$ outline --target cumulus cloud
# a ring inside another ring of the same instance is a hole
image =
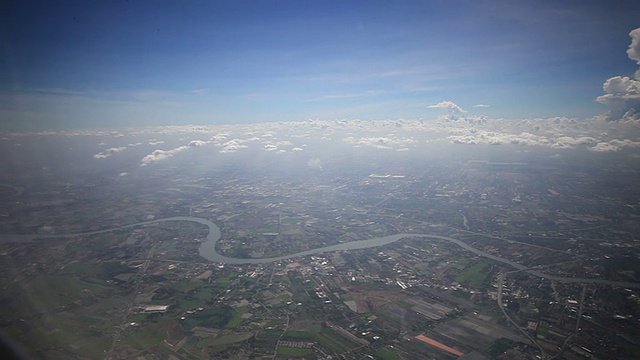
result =
[[[640,28],[639,28],[632,30],[629,35],[632,39],[632,41],[627,51],[628,57],[633,60],[636,60],[637,64],[640,65]]]
[[[194,147],[203,146],[207,144],[207,142],[206,141],[198,140],[192,140],[194,141],[190,141],[188,145]]]
[[[210,138],[210,140],[215,141],[222,141],[228,138],[229,136],[229,134],[223,133],[218,133]]]
[[[588,149],[597,152],[602,152],[617,151],[621,150],[626,147],[640,147],[640,142],[633,141],[628,139],[621,140],[617,139],[613,139],[607,142],[599,142],[594,146]]]
[[[452,119],[456,119],[461,115],[467,112],[453,102],[451,101],[442,101],[442,102],[435,104],[429,105],[426,107],[431,108],[442,108],[447,109],[449,118]]]
[[[593,144],[598,142],[598,140],[592,137],[588,136],[573,137],[567,136],[559,136],[551,146],[555,148],[563,149],[564,148],[572,148],[578,145],[584,145]]]
[[[615,121],[620,120],[640,120],[640,69],[635,74],[635,80],[628,77],[618,76],[613,77],[606,80],[603,86],[605,94],[596,98],[597,101],[605,105],[609,108],[606,119]],[[640,66],[640,28],[630,31],[630,35],[632,41],[627,51],[628,57],[637,62]]]
[[[178,153],[189,149],[189,146],[182,146],[169,150],[155,150],[141,159],[141,166],[146,166],[153,163],[164,160],[173,156]]]
[[[244,143],[251,141],[255,141],[255,139],[254,138],[248,139],[242,139],[236,138],[226,142],[216,145],[221,147],[220,153],[233,153],[241,149],[249,147]]]
[[[127,149],[128,148],[123,146],[121,147],[116,147],[110,148],[98,153],[93,155],[94,158],[99,159],[103,159],[109,157],[114,154],[123,151]]]
[[[274,141],[272,140],[272,136],[267,136],[267,139],[262,143],[264,144],[263,149],[266,151],[274,151],[278,153],[283,153],[288,152],[286,148],[290,148],[293,147],[293,143],[287,140]],[[257,138],[254,139],[258,140]],[[292,150],[294,149],[289,149]],[[295,150],[298,151],[300,150]]]

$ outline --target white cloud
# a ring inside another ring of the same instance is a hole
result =
[[[99,159],[103,159],[109,157],[114,154],[123,151],[127,149],[128,148],[123,146],[121,147],[116,147],[110,148],[98,153],[93,155],[94,158]]]
[[[627,51],[628,57],[633,60],[636,60],[637,64],[640,65],[640,28],[639,28],[632,30],[629,35],[632,39],[632,41]]]
[[[444,108],[449,110],[449,112],[458,114],[465,113],[467,112],[461,108],[456,104],[454,102],[450,101],[446,100],[448,101],[443,101],[439,103],[426,106],[429,108]]]
[[[165,143],[164,141],[160,140],[150,139],[148,143],[148,144],[154,146],[152,145],[157,145]]]
[[[156,150],[141,159],[141,166],[146,166],[153,163],[164,160],[173,156],[178,153],[190,148],[187,146],[182,146],[169,150]]]
[[[223,125],[215,125],[204,127],[182,126],[127,129],[127,135],[146,138],[154,142],[165,135],[169,139],[177,134],[179,139],[185,139],[181,146],[170,150],[156,150],[145,157],[141,164],[148,165],[175,155],[179,152],[198,146],[213,144],[220,153],[233,153],[246,148],[273,154],[288,152],[295,152],[298,158],[309,150],[302,142],[308,143],[315,158],[325,149],[334,148],[337,141],[354,147],[383,149],[396,152],[410,151],[441,142],[464,144],[516,144],[522,146],[541,146],[558,149],[576,148],[586,151],[616,151],[622,148],[640,152],[640,122],[608,122],[601,118],[585,119],[564,118],[504,119],[484,117],[480,119],[465,116],[456,121],[441,117],[437,119],[356,120],[319,120],[295,122]],[[101,158],[123,151],[113,147],[97,154],[96,158]],[[108,135],[112,140],[114,133],[103,134],[96,131],[91,134],[100,134],[101,139]],[[610,91],[614,92],[617,85],[611,85]],[[81,134],[75,130],[71,135]],[[628,91],[623,86],[620,91]]]
[[[549,141],[545,137],[525,132],[518,134],[513,134],[491,131],[472,129],[458,129],[456,132],[460,135],[452,135],[446,138],[453,143],[466,144],[478,144],[499,145],[506,144],[529,145],[546,145]]]
[[[207,144],[207,142],[206,141],[198,140],[192,140],[194,141],[190,141],[188,145],[194,147],[203,146]]]
[[[473,105],[473,107],[478,108],[486,108],[490,107],[490,105],[484,104],[475,104],[477,105]]]
[[[368,146],[377,148],[382,149],[394,149],[397,147],[405,147],[409,145],[417,143],[417,140],[410,138],[397,137],[393,136],[373,137],[364,137],[356,138],[352,136],[343,139],[346,143],[357,146]]]
[[[616,76],[609,79],[604,83],[603,88],[606,94],[596,98],[597,101],[608,106],[609,110],[607,117],[610,120],[637,119],[640,117],[640,81],[631,79],[627,77]]]
[[[551,146],[555,148],[572,148],[577,145],[584,145],[593,144],[599,142],[595,138],[588,136],[573,137],[567,136],[562,136],[557,138]]]
[[[617,76],[607,79],[603,86],[605,94],[596,98],[597,101],[609,107],[609,111],[607,115],[607,120],[640,120],[640,69],[635,74],[635,80],[628,77]],[[640,66],[640,27],[630,32],[630,36],[632,41],[627,51],[628,57],[637,62]]]
[[[310,160],[309,160],[307,164],[309,167],[309,168],[318,170],[322,171],[322,163],[320,159],[315,158]]]
[[[640,147],[640,142],[633,141],[629,139],[620,140],[618,139],[613,139],[607,142],[599,142],[594,146],[588,149],[597,152],[601,152],[618,151],[626,147]]]
[[[219,145],[222,149],[218,152],[223,153],[232,153],[244,148],[245,148],[249,147],[243,143],[245,143],[251,141],[255,141],[252,139],[247,139],[243,140],[243,139],[236,138],[221,144],[217,144],[218,147]]]
[[[210,138],[210,140],[215,141],[221,141],[227,139],[229,136],[229,134],[223,133],[218,133]]]

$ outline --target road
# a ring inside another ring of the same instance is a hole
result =
[[[541,355],[541,359],[544,360],[546,359],[546,354],[544,350],[538,342],[534,339],[511,318],[508,314],[504,306],[502,298],[503,290],[504,278],[507,273],[501,273],[498,279],[498,292],[497,303],[503,314],[507,320],[525,336],[533,344],[537,347]],[[509,274],[521,271],[523,270],[518,270],[516,271],[509,272]]]
[[[139,274],[136,280],[134,292],[131,299],[127,304],[124,312],[120,326],[117,327],[115,332],[113,336],[113,340],[105,358],[107,360],[111,359],[115,350],[117,347],[121,336],[123,331],[127,325],[127,320],[132,308],[134,307],[135,299],[139,291],[140,285],[144,276],[145,275],[151,261],[156,248],[155,242],[150,249],[144,262],[140,269]]]

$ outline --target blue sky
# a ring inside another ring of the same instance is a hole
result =
[[[1,24],[3,52],[0,74],[0,115],[4,128],[100,127],[196,123],[206,124],[346,118],[358,119],[434,118],[444,111],[426,106],[450,99],[473,115],[512,118],[560,116],[589,117],[605,112],[605,108],[593,100],[602,93],[602,83],[614,75],[632,76],[638,65],[626,57],[630,31],[640,26],[640,1],[208,1],[132,1],[11,2],[2,9]],[[479,103],[490,107],[474,108]]]

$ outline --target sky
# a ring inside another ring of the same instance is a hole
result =
[[[0,9],[0,38],[3,54],[0,58],[0,129],[87,128],[181,124],[225,124],[318,119],[361,119],[365,120],[434,118],[447,112],[437,105],[449,100],[471,115],[507,118],[525,118],[558,116],[588,118],[604,113],[607,105],[597,101],[606,80],[616,76],[633,77],[639,65],[625,54],[631,41],[629,33],[640,26],[640,1],[625,1],[181,1],[128,1],[61,1],[57,2],[7,1]]]

